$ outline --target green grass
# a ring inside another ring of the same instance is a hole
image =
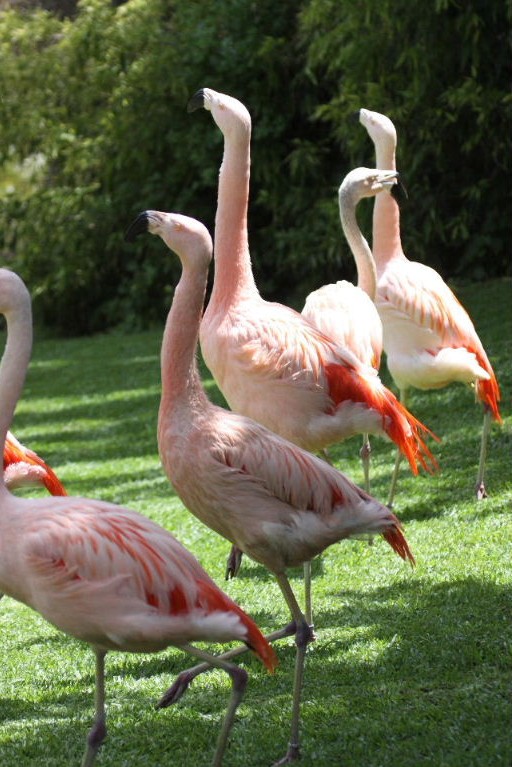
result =
[[[357,767],[508,767],[512,762],[511,722],[512,510],[510,393],[512,381],[510,281],[497,281],[460,290],[497,372],[502,387],[504,426],[492,428],[486,482],[490,497],[479,504],[473,498],[482,416],[470,390],[456,385],[438,392],[412,394],[410,408],[444,440],[436,451],[443,469],[439,475],[414,477],[403,468],[396,505],[418,563],[415,571],[402,562],[380,538],[372,547],[354,540],[332,547],[314,563],[313,593],[317,639],[308,652],[302,716],[303,765]],[[159,396],[159,331],[127,336],[107,335],[75,340],[35,340],[33,360],[13,428],[18,437],[47,458],[71,492],[131,505],[168,528],[196,555],[215,580],[269,632],[289,619],[277,587],[265,569],[245,559],[240,578],[227,584],[223,579],[228,544],[205,528],[185,510],[162,474],[157,456],[156,421]],[[90,649],[59,632],[26,607],[6,597],[0,603],[0,638],[3,662],[0,683],[0,765],[62,767],[79,762],[93,711],[94,662]],[[98,760],[99,767],[202,767],[210,764],[217,732],[229,693],[229,681],[219,671],[201,677],[177,706],[160,712],[152,707],[177,673],[190,664],[183,654],[172,648],[156,656],[113,653],[107,657],[108,735]],[[225,757],[225,767],[268,765],[284,753],[287,741],[294,659],[292,639],[279,645],[280,667],[270,678],[255,659],[244,658],[251,679]],[[393,445],[373,439],[373,494],[385,500],[394,457]],[[362,482],[356,438],[331,451],[339,466],[357,481]],[[215,386],[203,370],[210,397],[221,402]],[[292,582],[302,596],[300,571],[292,572]]]

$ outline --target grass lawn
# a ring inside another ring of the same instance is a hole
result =
[[[482,417],[471,391],[458,384],[435,393],[413,392],[409,408],[444,440],[435,450],[443,470],[437,475],[414,478],[404,465],[395,506],[417,560],[414,570],[400,560],[381,538],[372,546],[356,540],[331,547],[314,565],[313,601],[317,639],[308,652],[302,714],[303,764],[319,767],[509,767],[512,762],[512,593],[512,496],[511,461],[512,322],[510,281],[493,281],[457,291],[473,318],[502,386],[504,425],[492,427],[486,479],[489,498],[479,503],[473,499]],[[15,434],[49,461],[71,494],[95,497],[131,506],[171,530],[198,558],[213,578],[269,632],[290,619],[277,586],[265,569],[245,559],[239,579],[226,583],[223,575],[229,544],[201,525],[181,504],[160,469],[155,439],[159,395],[159,351],[161,331],[126,336],[108,335],[72,340],[35,339],[33,360],[13,427]],[[6,597],[0,603],[0,645],[3,661],[0,682],[0,763],[6,767],[62,767],[79,764],[93,712],[94,660],[89,648],[59,632],[26,607]],[[156,712],[154,704],[179,671],[190,665],[187,656],[172,648],[158,655],[110,654],[107,658],[108,736],[98,758],[98,767],[202,767],[210,765],[217,733],[229,694],[229,679],[218,671],[201,676],[177,706]],[[292,639],[277,646],[281,666],[271,678],[254,658],[242,659],[251,676],[225,759],[225,767],[267,767],[286,750],[295,652]],[[394,458],[392,444],[373,438],[372,493],[385,501]],[[363,481],[358,455],[360,440],[355,438],[330,451],[338,466],[358,482]],[[222,401],[213,382],[203,368],[205,385],[212,399]],[[301,572],[293,571],[292,582],[302,597]]]

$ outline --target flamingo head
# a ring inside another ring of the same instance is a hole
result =
[[[238,100],[230,96],[215,91],[209,88],[202,88],[193,95],[190,99],[187,106],[187,111],[191,112],[201,108],[211,111],[214,120],[224,136],[229,134],[249,138],[251,131],[251,118],[249,113],[245,106]]]
[[[372,111],[365,109],[360,109],[359,114],[359,121],[366,129],[374,144],[378,145],[386,145],[390,150],[394,151],[397,143],[397,136],[395,127],[391,120],[386,116],[377,112]]]
[[[362,199],[366,197],[372,197],[385,190],[391,191],[394,186],[397,182],[399,174],[396,170],[389,170],[371,169],[363,167],[358,167],[347,174],[339,188],[339,198],[347,201],[350,199],[355,206]]]
[[[126,242],[133,242],[138,235],[147,232],[160,236],[170,249],[178,255],[183,264],[194,265],[199,265],[203,268],[207,268],[212,258],[213,246],[211,237],[206,227],[200,222],[193,218],[181,214],[149,210],[140,213],[127,229],[125,236]]]

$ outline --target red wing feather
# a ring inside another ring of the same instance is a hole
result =
[[[430,473],[438,469],[438,462],[426,445],[421,435],[426,434],[440,442],[439,438],[409,412],[398,400],[392,392],[383,386],[373,387],[361,376],[357,375],[356,371],[343,366],[331,363],[325,366],[325,371],[328,381],[329,393],[335,407],[345,401],[351,401],[355,403],[366,403],[368,407],[374,409],[381,414],[383,430],[399,448],[408,461],[414,474],[418,473],[417,461],[421,464],[424,469]]]
[[[61,496],[67,496],[66,490],[52,469],[32,450],[24,446],[12,435],[8,433],[4,447],[3,464],[4,469],[9,465],[14,463],[23,462],[42,467],[45,472],[43,483],[46,488],[52,495]]]

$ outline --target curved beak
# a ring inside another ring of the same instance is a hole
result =
[[[202,88],[195,93],[189,100],[187,106],[187,112],[191,112],[195,111],[200,108],[204,108],[205,104],[205,90]]]
[[[138,235],[148,232],[149,216],[147,211],[141,212],[129,226],[125,233],[124,238],[126,242],[133,242]]]
[[[386,190],[391,190],[399,183],[399,175],[398,171],[384,171],[378,175],[378,183]]]
[[[392,186],[390,193],[395,200],[399,205],[407,201],[408,199],[408,195],[407,190],[401,178],[397,178],[397,183]]]

